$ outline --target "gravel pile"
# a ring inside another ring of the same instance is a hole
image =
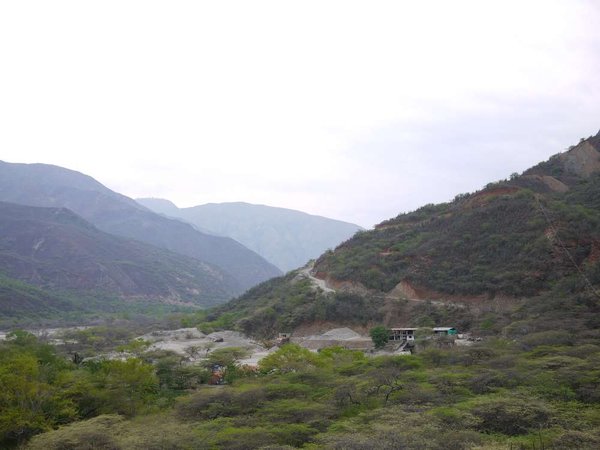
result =
[[[304,340],[362,340],[367,338],[348,328],[337,328],[328,331],[320,335],[315,335],[309,336]]]
[[[164,330],[152,332],[139,337],[152,343],[148,350],[169,350],[185,356],[188,347],[196,347],[200,350],[199,354],[203,356],[213,350],[230,347],[241,347],[249,350],[251,354],[250,359],[254,360],[256,354],[260,354],[268,351],[264,347],[240,333],[233,331],[219,331],[206,335],[195,328],[183,328],[175,330]]]

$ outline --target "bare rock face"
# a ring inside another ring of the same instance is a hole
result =
[[[537,181],[547,186],[551,191],[563,193],[568,191],[569,187],[565,184],[559,180],[552,176],[546,175],[524,175],[523,178]]]
[[[596,172],[600,171],[600,153],[587,139],[560,156],[566,170],[570,172],[583,177],[587,177]]]
[[[414,299],[418,299],[419,296],[413,286],[407,281],[403,280],[395,286],[393,290],[388,293],[388,295],[395,298]]]

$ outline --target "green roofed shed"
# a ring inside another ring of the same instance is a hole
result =
[[[458,334],[458,330],[456,328],[452,327],[435,327],[433,330],[436,335],[456,335]]]

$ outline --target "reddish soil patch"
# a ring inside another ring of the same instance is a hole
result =
[[[557,192],[565,192],[569,190],[569,187],[563,183],[559,180],[551,176],[545,175],[537,175],[524,175],[523,178],[532,180],[536,181],[545,185],[551,190]]]
[[[490,198],[495,197],[501,195],[510,195],[520,190],[520,187],[505,186],[496,188],[486,189],[476,194],[468,200],[467,206],[472,207],[476,207],[484,205]]]
[[[590,253],[587,259],[586,258],[586,263],[591,264],[593,264],[599,260],[600,260],[600,242],[596,241],[595,240],[592,244]]]
[[[511,297],[503,296],[496,296],[492,298],[485,294],[477,295],[461,295],[441,293],[406,281],[402,281],[391,291],[387,295],[388,298],[416,300],[419,301],[431,301],[435,303],[441,303],[465,305],[481,310],[493,309],[494,310],[505,310],[512,307],[517,304],[519,300]]]

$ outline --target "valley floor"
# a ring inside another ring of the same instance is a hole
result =
[[[492,337],[467,347],[448,346],[437,340],[420,341],[415,355],[371,354],[335,346],[313,351],[303,347],[326,340],[355,342],[366,339],[351,329],[343,328],[298,338],[300,345],[292,342],[276,349],[232,331],[202,333],[195,328],[151,331],[141,335],[114,328],[95,327],[71,329],[61,338],[63,345],[51,346],[28,332],[11,333],[0,344],[0,427],[2,448],[52,449],[71,448],[122,449],[274,449],[297,448],[320,449],[520,449],[561,448],[596,449],[600,444],[600,346],[589,332],[573,340],[549,331],[534,332],[518,340]],[[111,352],[121,356],[110,359],[97,357]]]

